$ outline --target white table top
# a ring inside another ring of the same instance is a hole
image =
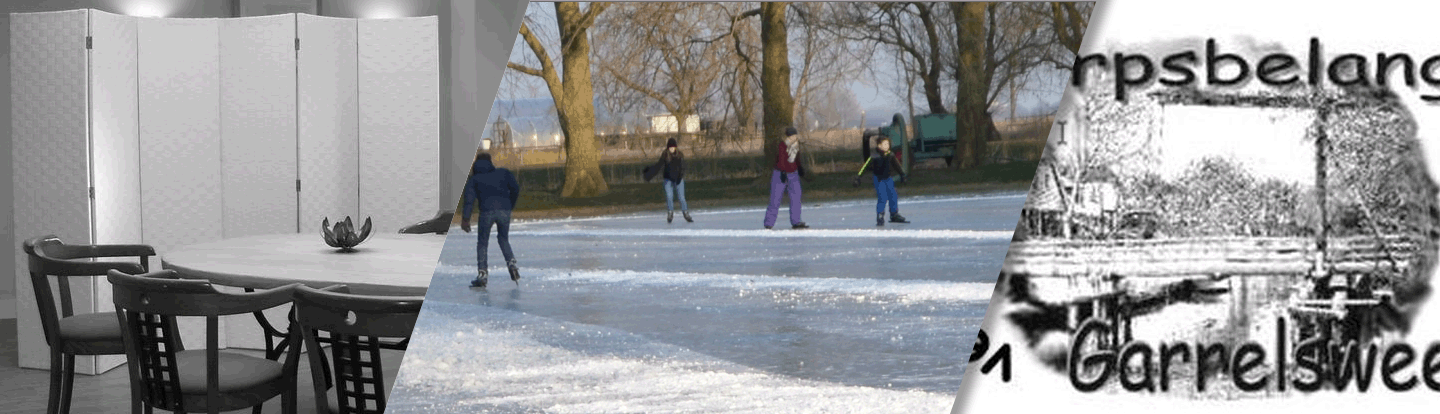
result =
[[[444,235],[373,234],[351,253],[343,253],[325,244],[320,234],[311,234],[286,234],[243,237],[185,246],[163,255],[163,268],[177,270],[183,277],[207,279],[218,285],[264,289],[299,283],[317,288],[344,283],[356,294],[424,296],[433,275],[445,240]]]

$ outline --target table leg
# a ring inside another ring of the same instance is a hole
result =
[[[280,331],[271,324],[262,311],[253,312],[253,314],[262,329],[265,341],[265,355],[267,359],[278,361],[279,358],[290,345],[289,331],[287,327],[287,332]],[[292,325],[295,320],[295,312],[293,306],[289,313],[289,318]],[[253,288],[245,288],[246,293],[251,293],[255,291]]]

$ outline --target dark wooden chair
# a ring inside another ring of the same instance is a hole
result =
[[[250,293],[230,294],[217,291],[207,280],[180,280],[174,271],[165,270],[141,275],[131,275],[116,271],[109,272],[108,277],[113,287],[114,301],[122,328],[132,385],[138,394],[132,403],[132,411],[150,413],[155,408],[181,413],[198,412],[216,413],[252,407],[253,412],[259,413],[263,403],[278,395],[282,397],[282,412],[292,414],[297,410],[294,358],[288,360],[289,366],[272,360],[219,350],[219,316],[251,313],[290,303],[293,290],[298,284]],[[206,321],[206,347],[202,350],[186,350],[175,322],[177,317],[203,317]]]
[[[302,336],[308,352],[315,389],[317,412],[335,414],[364,414],[384,412],[386,405],[386,390],[380,350],[385,349],[404,349],[408,341],[386,342],[380,338],[408,338],[414,327],[423,301],[423,297],[394,297],[351,295],[347,286],[339,285],[319,290],[303,286],[297,287],[294,293],[295,325],[290,332]],[[321,342],[330,343],[333,366],[327,365]],[[329,392],[332,382],[329,372],[335,373],[333,384],[334,394]],[[328,339],[321,336],[321,332],[328,333]]]
[[[114,312],[75,314],[70,286],[70,278],[105,276],[108,271],[115,270],[130,273],[145,273],[148,268],[147,258],[156,254],[152,247],[143,245],[67,245],[56,236],[48,235],[25,240],[22,247],[28,258],[28,265],[44,335],[51,354],[50,371],[50,392],[47,413],[69,413],[75,370],[75,355],[121,355],[125,353],[120,326]],[[117,257],[137,257],[138,263],[110,261],[91,261],[92,258],[112,258]],[[57,311],[56,294],[50,283],[52,276],[58,289],[59,307]]]

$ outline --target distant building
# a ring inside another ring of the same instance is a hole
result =
[[[649,116],[651,131],[655,133],[675,133],[680,132],[680,125],[677,121],[677,117],[671,114],[665,114],[661,115]],[[687,132],[696,132],[700,130],[700,120],[698,115],[690,115],[685,118],[684,129]]]

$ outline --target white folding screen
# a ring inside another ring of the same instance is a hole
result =
[[[223,235],[227,238],[266,234],[291,233],[297,231],[296,87],[295,15],[275,15],[220,20],[219,58],[220,62],[220,131],[223,174]]]
[[[241,19],[172,19],[123,16],[92,10],[11,14],[11,62],[17,315],[21,367],[47,368],[48,360],[24,253],[18,247],[25,239],[49,233],[76,244],[150,244],[162,255],[180,246],[240,236],[296,232],[314,232],[322,217],[373,216],[377,232],[394,232],[403,226],[432,216],[438,203],[438,23],[434,17],[376,20],[359,20],[291,14]],[[109,285],[100,277],[71,282],[77,313],[113,309]],[[232,334],[222,344],[258,347],[258,330],[250,320],[243,327],[233,318],[221,323]],[[77,358],[77,372],[94,373],[115,367],[123,357]],[[182,322],[182,334],[189,343],[200,339],[202,325]],[[283,321],[283,310],[271,317]]]
[[[134,244],[142,242],[139,138],[137,105],[138,93],[137,18],[90,10],[90,31],[93,42],[90,58],[91,171],[94,189],[94,244]],[[95,282],[95,308],[105,310],[113,309],[111,289],[106,279],[96,277]],[[123,363],[124,355],[97,356],[96,370],[105,370]]]
[[[439,85],[438,20],[434,17],[362,20],[358,24],[359,62],[359,211],[362,216],[373,217],[376,232],[393,232],[402,227],[432,216],[439,204]]]
[[[296,16],[298,38],[302,40],[298,54],[299,90],[299,169],[301,184],[299,212],[302,232],[317,231],[322,220],[329,217],[332,222],[346,216],[358,216],[359,178],[357,143],[359,114],[357,67],[357,21],[353,19],[324,17],[300,14]]]
[[[223,204],[220,109],[219,19],[185,19],[139,18],[139,103],[141,170],[144,242],[155,247],[162,254],[178,246],[222,239],[222,214]]]
[[[26,256],[20,247],[25,239],[50,234],[72,243],[89,243],[92,238],[87,123],[87,11],[72,11],[12,15],[10,22],[11,38],[11,71],[14,208],[16,268],[17,324],[17,343],[22,367],[44,368],[49,366],[48,351],[41,328]],[[93,358],[77,358],[77,371],[94,370]],[[86,283],[75,283],[78,297],[94,298]],[[76,312],[88,311],[94,301],[76,302]]]

